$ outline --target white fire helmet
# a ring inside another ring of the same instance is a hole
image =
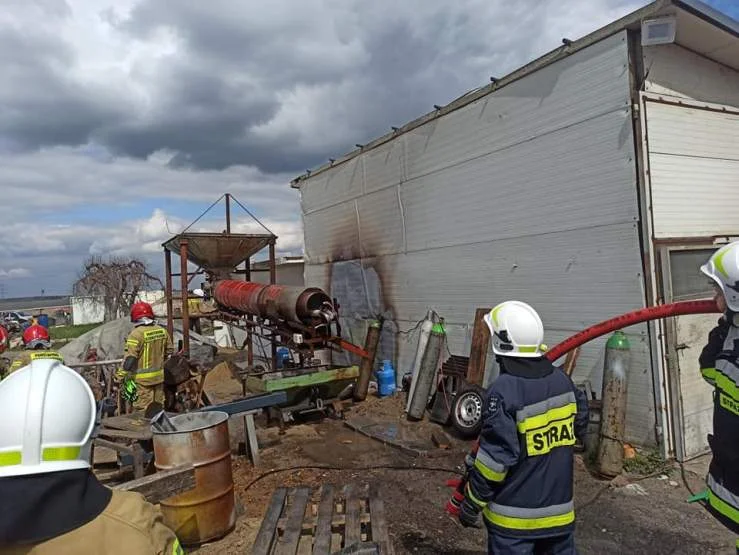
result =
[[[715,252],[708,261],[701,267],[701,271],[715,282],[719,286],[723,293],[728,307],[732,312],[739,312],[739,241],[736,241],[722,247]]]
[[[501,356],[522,357],[533,358],[542,356],[546,348],[542,343],[544,335],[544,329],[541,319],[536,311],[528,304],[518,301],[508,301],[498,305],[483,317],[490,330],[494,353]]]
[[[89,468],[91,437],[96,417],[96,404],[91,388],[79,373],[55,360],[38,358],[10,375],[0,383],[0,477],[17,476]]]

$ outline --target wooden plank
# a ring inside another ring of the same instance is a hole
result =
[[[259,448],[257,439],[253,412],[247,414],[244,418],[245,431],[247,446],[250,456],[253,467],[258,467],[260,463],[259,454]]]
[[[303,520],[305,516],[306,507],[311,494],[311,489],[306,487],[290,489],[291,499],[287,511],[287,523],[283,534],[275,546],[274,555],[295,555],[297,551],[301,534]]]
[[[329,485],[323,485],[321,492],[321,497],[319,505],[314,535],[315,539],[312,552],[318,555],[325,553],[330,553],[331,548],[332,519],[334,507],[334,493],[333,486]]]
[[[163,500],[184,492],[190,490],[195,487],[195,473],[193,465],[186,465],[177,468],[158,472],[152,475],[126,482],[113,488],[125,491],[133,491],[142,494],[151,503],[156,504]]]
[[[144,441],[152,439],[152,435],[151,431],[140,431],[122,430],[107,428],[99,428],[96,435],[104,437],[128,439],[138,441]]]
[[[253,555],[269,555],[273,542],[278,520],[279,520],[287,494],[287,488],[278,488],[273,494],[269,505],[256,539],[253,545],[252,552]]]
[[[488,326],[484,323],[483,316],[492,310],[488,308],[478,308],[476,311],[472,336],[468,368],[466,378],[466,382],[482,386],[483,381],[490,338],[490,334]]]
[[[571,376],[574,371],[580,351],[581,347],[579,346],[567,353],[566,358],[564,364],[564,371],[567,376]]]
[[[142,413],[136,413],[103,418],[101,423],[101,427],[132,431],[137,432],[150,430],[150,420],[144,417]]]
[[[361,541],[361,526],[359,517],[360,513],[360,500],[356,485],[350,484],[345,487],[345,511],[346,517],[344,539],[344,546],[349,547]]]
[[[100,438],[96,438],[92,441],[96,446],[105,447],[114,450],[119,453],[125,453],[123,454],[133,455],[133,446],[115,442]]]
[[[379,491],[376,484],[370,485],[369,500],[369,507],[371,519],[371,525],[372,541],[377,543],[380,549],[381,555],[387,555],[392,553],[392,544],[389,537],[387,525],[385,517],[384,505],[382,500],[379,496]]]
[[[332,531],[343,530],[346,519],[344,514],[335,514],[331,517],[330,526]],[[302,524],[302,529],[304,533],[312,534],[317,526],[317,518],[305,518]],[[366,524],[370,522],[370,513],[362,511],[359,518],[361,524]],[[287,524],[287,519],[283,517],[279,519],[277,527],[278,531],[283,531]]]

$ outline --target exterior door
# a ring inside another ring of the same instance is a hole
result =
[[[708,452],[707,435],[712,432],[713,389],[702,379],[698,359],[707,340],[708,334],[718,321],[719,314],[681,315],[667,322],[665,351],[667,360],[668,383],[671,397],[673,431],[677,460],[683,461]],[[711,283],[698,269],[717,248],[712,247],[668,247],[661,251],[665,298],[665,303],[711,297],[713,292]]]

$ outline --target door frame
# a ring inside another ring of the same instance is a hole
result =
[[[661,339],[664,364],[664,378],[669,399],[672,443],[674,450],[675,458],[679,461],[686,460],[684,428],[683,400],[680,379],[679,355],[677,348],[677,321],[675,317],[665,319],[663,323],[663,333]],[[722,244],[713,238],[696,238],[686,242],[661,244],[655,245],[659,263],[660,277],[658,281],[661,290],[663,302],[666,304],[674,302],[673,295],[670,256],[673,252],[696,250],[714,250]],[[706,296],[698,294],[683,298],[679,300],[698,300]]]

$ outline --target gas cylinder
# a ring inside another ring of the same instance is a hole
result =
[[[384,360],[381,368],[376,373],[378,384],[378,395],[381,397],[389,396],[394,394],[396,388],[395,377],[395,371],[390,360]]]

